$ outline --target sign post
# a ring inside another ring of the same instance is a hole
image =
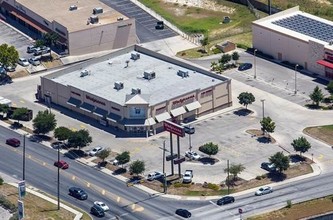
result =
[[[23,201],[19,200],[18,201],[18,218],[19,220],[24,219],[25,215],[24,217],[24,205]]]
[[[242,215],[243,211],[240,207],[238,210],[240,216],[240,220],[242,220]]]
[[[25,182],[24,180],[19,182],[18,183],[18,188],[19,194],[19,198],[22,199],[24,198],[26,194],[26,189]]]

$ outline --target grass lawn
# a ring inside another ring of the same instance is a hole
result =
[[[64,220],[70,220],[74,219],[75,215],[73,213],[61,208],[59,212],[57,209],[57,204],[50,203],[41,198],[31,194],[27,193],[26,197],[23,199],[25,208],[25,219],[41,219]],[[7,184],[2,184],[4,185],[0,185],[0,194],[5,196],[12,204],[17,204],[18,196],[18,188]],[[91,217],[84,212],[83,220],[91,220]]]
[[[306,128],[302,131],[305,133],[322,141],[328,144],[333,146],[333,125],[324,125],[326,126],[310,127]]]

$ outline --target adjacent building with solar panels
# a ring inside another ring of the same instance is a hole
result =
[[[299,6],[295,7],[255,21],[252,23],[253,41],[253,47],[266,54],[272,55],[276,59],[282,61],[288,61],[300,65],[305,69],[312,72],[328,78],[333,79],[333,22],[323,19],[301,11],[299,11]]]
[[[85,115],[98,121],[103,125],[117,128],[130,133],[140,133],[147,136],[163,130],[163,121],[168,120],[178,123],[193,121],[199,116],[217,111],[232,105],[231,88],[231,80],[222,76],[175,58],[171,58],[135,45],[92,60],[69,67],[46,76],[41,77],[41,84],[38,88],[36,95],[37,99],[59,105],[81,114]]]

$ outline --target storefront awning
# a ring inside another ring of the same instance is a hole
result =
[[[322,65],[331,69],[333,69],[333,63],[329,62],[325,60],[319,60],[318,59],[317,64]]]
[[[67,104],[72,106],[77,107],[81,105],[81,101],[72,97],[67,101]]]
[[[114,122],[118,122],[116,121],[120,120],[121,116],[118,115],[113,113],[109,113],[107,116],[107,118]]]
[[[109,112],[105,110],[97,107],[95,111],[92,113],[101,117],[105,117],[108,113]]]
[[[191,111],[197,109],[201,107],[201,105],[198,101],[194,101],[196,102],[193,102],[185,106],[187,110],[187,111]]]
[[[145,125],[151,126],[152,125],[156,124],[156,122],[154,118],[149,118],[145,120]]]
[[[17,18],[23,21],[27,24],[39,31],[43,33],[47,33],[47,31],[43,29],[43,28],[31,21],[24,17],[18,13],[14,11],[10,11],[10,15],[11,14]]]
[[[175,109],[174,109],[170,111],[173,117],[176,117],[187,112],[186,111],[184,108],[185,107],[180,107]]]
[[[92,112],[95,108],[96,107],[88,103],[84,102],[80,107],[80,109],[84,110],[85,111]]]
[[[167,112],[165,112],[161,114],[155,116],[155,119],[159,122],[161,122],[167,120],[171,118],[171,115]]]

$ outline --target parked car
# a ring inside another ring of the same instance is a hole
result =
[[[20,145],[20,140],[19,140],[15,138],[10,138],[6,140],[6,144],[10,145],[14,147],[19,147]]]
[[[0,85],[3,85],[8,83],[12,83],[12,80],[10,76],[6,74],[0,74]]]
[[[19,64],[24,67],[29,66],[29,63],[27,59],[23,58],[19,58],[18,60],[18,64]]]
[[[98,153],[104,149],[102,148],[104,147],[98,146],[96,147],[90,151],[89,150],[89,155],[92,156],[94,156]]]
[[[109,211],[109,207],[103,202],[99,201],[95,201],[94,204],[94,206],[97,206],[102,208],[104,212]]]
[[[261,163],[261,168],[270,172],[276,171],[276,166],[273,164],[268,162],[265,162]]]
[[[61,148],[63,148],[67,146],[66,143],[65,143],[61,141],[55,141],[57,142],[53,142],[51,145],[52,147],[56,149]]]
[[[37,47],[33,49],[33,55],[36,56],[42,55],[42,49],[39,47]]]
[[[186,125],[188,126],[184,126],[184,129],[185,133],[190,134],[194,134],[195,132],[195,128],[190,126],[191,125]]]
[[[105,216],[105,212],[104,211],[101,207],[93,205],[95,206],[91,207],[90,213],[98,217],[103,217]]]
[[[7,73],[6,69],[2,66],[0,66],[0,74],[6,74]]]
[[[153,180],[162,178],[164,175],[163,173],[158,171],[154,171],[153,173],[148,174],[147,178],[149,181],[153,181]]]
[[[195,160],[199,160],[201,157],[201,155],[200,155],[194,151],[186,151],[185,154],[185,156],[191,159]]]
[[[88,194],[83,190],[81,188],[75,187],[70,187],[69,190],[69,195],[70,195],[78,199],[82,200],[86,200],[88,198]]]
[[[239,71],[244,71],[252,68],[252,64],[250,63],[245,63],[241,64],[238,68]]]
[[[36,47],[33,45],[31,45],[27,47],[27,53],[33,53]]]
[[[42,138],[37,135],[31,135],[29,138],[30,141],[34,142],[38,142],[38,143],[42,142]]]
[[[185,218],[190,218],[191,216],[191,212],[187,211],[189,210],[183,209],[177,209],[175,213],[180,216],[184,217]]]
[[[235,198],[231,196],[226,196],[224,197],[220,198],[222,199],[217,200],[217,205],[223,205],[227,204],[232,203],[235,201]]]
[[[50,47],[42,46],[41,49],[42,52],[40,53],[43,54],[50,53],[51,50]]]
[[[9,72],[15,72],[16,68],[16,63],[15,65],[9,66],[5,66],[5,70]]]
[[[164,22],[162,21],[157,21],[157,25],[156,23],[155,29],[162,29],[160,30],[164,29]]]
[[[59,160],[61,161],[56,161],[54,162],[54,166],[58,167],[62,169],[68,169],[69,168],[69,164],[65,161],[63,160]]]
[[[192,182],[193,174],[193,170],[186,170],[183,176],[183,183],[191,183]]]
[[[268,186],[263,186],[265,187],[260,187],[255,193],[255,195],[260,196],[260,195],[264,195],[270,193],[274,192],[273,191],[272,187]]]
[[[29,63],[30,63],[35,66],[37,66],[41,64],[39,58],[37,57],[31,57],[30,59],[29,57],[29,61],[28,59]]]

